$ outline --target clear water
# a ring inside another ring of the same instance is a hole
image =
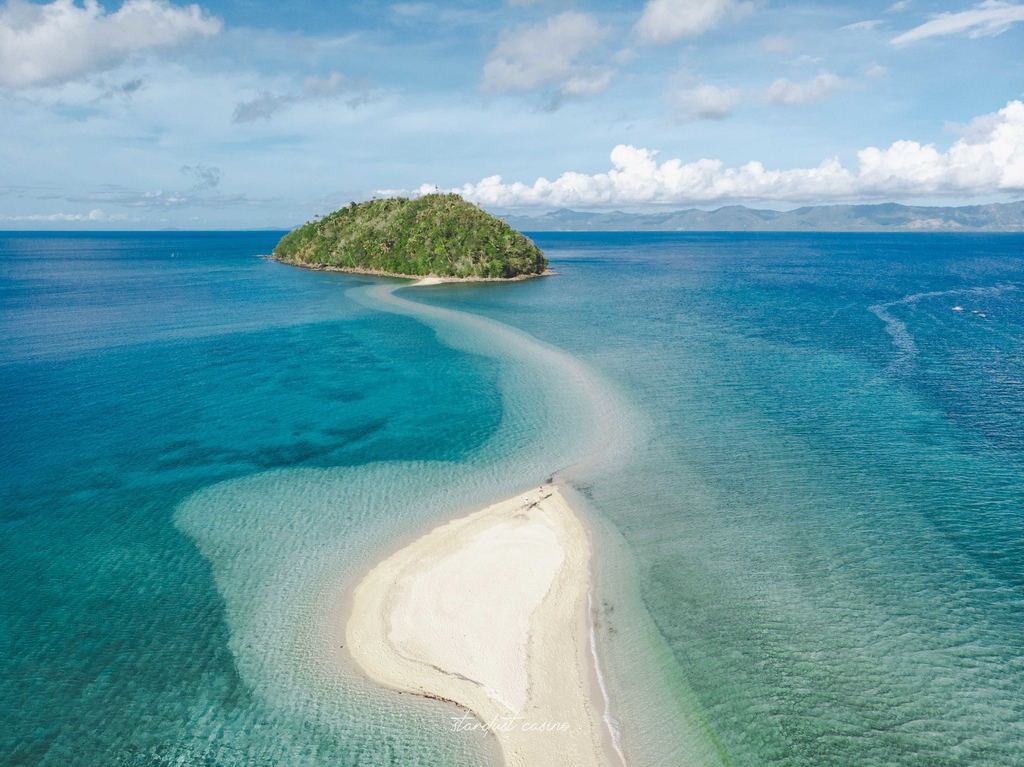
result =
[[[450,287],[443,303],[511,322],[574,353],[622,384],[653,423],[648,441],[621,472],[592,477],[587,492],[627,539],[637,563],[644,601],[730,763],[767,765],[1024,764],[1024,426],[1024,238],[912,236],[548,235],[538,241],[557,257],[561,278],[528,285],[512,299],[488,288]]]
[[[1024,388],[1024,239],[1018,236],[540,235],[561,277],[510,285],[461,285],[398,293],[421,310],[375,291],[376,280],[295,270],[251,256],[273,247],[276,233],[0,236],[0,428],[4,589],[0,590],[0,687],[8,704],[0,729],[0,764],[482,764],[493,758],[490,744],[453,736],[444,707],[382,693],[359,681],[338,647],[342,589],[381,554],[451,512],[509,494],[607,447],[572,479],[593,510],[601,544],[601,643],[627,750],[637,764],[899,765],[1024,765]]]

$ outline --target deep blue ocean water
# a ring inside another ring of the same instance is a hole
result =
[[[622,535],[635,567],[640,597],[667,655],[661,673],[698,712],[721,761],[737,765],[1024,765],[1024,247],[1017,235],[540,234],[536,236],[561,276],[516,284],[441,286],[405,297],[498,320],[582,361],[622,394],[642,436],[621,463],[576,480],[596,512]],[[299,270],[253,257],[274,247],[278,233],[0,235],[0,506],[5,586],[0,592],[0,681],[8,710],[0,727],[0,762],[7,764],[467,764],[484,758],[477,743],[459,743],[437,728],[403,725],[406,711],[339,682],[303,699],[299,662],[278,648],[293,646],[281,609],[312,580],[274,589],[288,580],[286,560],[321,563],[317,535],[354,560],[363,549],[418,530],[413,512],[388,518],[459,467],[461,472],[494,473],[495,455],[534,445],[529,379],[502,385],[502,352],[478,353],[431,325],[359,298],[372,279]],[[331,505],[370,474],[392,485],[401,502],[367,506],[328,532]],[[610,660],[638,653],[612,604],[603,605],[602,624]],[[621,710],[626,746],[659,740],[640,702]]]

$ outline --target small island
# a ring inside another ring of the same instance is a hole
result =
[[[310,268],[329,269],[389,276],[411,276],[474,280],[499,280],[520,279],[547,274],[548,262],[543,253],[531,240],[501,220],[485,212],[456,194],[433,193],[413,199],[398,197],[355,203],[308,223],[286,234],[275,248],[272,257],[286,263]]]

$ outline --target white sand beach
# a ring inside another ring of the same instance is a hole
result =
[[[591,547],[583,523],[551,484],[435,528],[372,569],[354,591],[352,612],[346,625],[346,646],[357,663],[371,679],[387,687],[456,703],[473,714],[452,715],[451,728],[488,728],[498,739],[507,765],[529,767],[621,764],[610,748],[595,680],[595,660],[591,652],[588,598]]]

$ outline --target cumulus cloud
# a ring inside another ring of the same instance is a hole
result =
[[[664,45],[683,38],[697,36],[717,26],[727,18],[739,19],[753,11],[753,3],[739,0],[649,0],[645,6],[641,17],[634,27],[634,33],[640,42],[647,45]]]
[[[569,11],[553,17],[539,25],[522,25],[502,34],[496,46],[490,53],[484,67],[481,86],[484,90],[495,93],[512,92],[525,92],[543,88],[553,91],[555,107],[561,98],[594,94],[606,89],[614,74],[610,68],[583,65],[581,58],[604,40],[608,33],[591,14]]]
[[[232,120],[237,123],[253,122],[261,119],[268,120],[275,115],[299,103],[330,99],[346,94],[351,94],[348,104],[353,107],[364,104],[369,98],[365,89],[354,84],[336,71],[326,78],[311,76],[304,79],[301,89],[297,92],[279,94],[263,91],[253,99],[237,104]]]
[[[498,175],[453,190],[482,205],[500,208],[546,207],[615,207],[749,201],[778,201],[797,202],[986,195],[1024,192],[1024,103],[1014,100],[996,113],[979,118],[967,133],[945,151],[913,141],[897,141],[886,149],[868,147],[859,152],[857,171],[846,169],[837,158],[827,159],[815,167],[772,171],[755,161],[729,169],[720,160],[702,159],[688,163],[676,158],[657,164],[655,151],[618,144],[611,152],[612,170],[593,175],[567,171],[552,182],[542,177],[532,184],[506,183]]]
[[[174,47],[194,38],[216,35],[221,29],[221,21],[211,17],[197,5],[178,7],[164,0],[127,0],[115,13],[109,13],[94,0],[86,0],[81,8],[71,0],[57,0],[41,5],[20,0],[9,0],[0,11],[0,87],[17,88],[65,83],[84,75],[115,67],[134,53],[152,49]]]
[[[1024,21],[1024,5],[996,0],[987,0],[968,10],[959,12],[948,12],[935,15],[928,21],[894,38],[890,42],[895,45],[903,45],[929,38],[966,32],[973,38],[998,35],[1009,29],[1014,23]]]
[[[674,94],[675,108],[672,118],[677,122],[683,123],[704,119],[723,119],[731,115],[741,99],[740,91],[735,88],[722,88],[709,84],[703,84],[695,87],[681,89]]]
[[[795,107],[823,101],[843,84],[841,79],[833,73],[823,72],[814,78],[805,82],[794,82],[785,78],[777,79],[770,85],[765,94],[765,99],[768,103],[780,106]]]

